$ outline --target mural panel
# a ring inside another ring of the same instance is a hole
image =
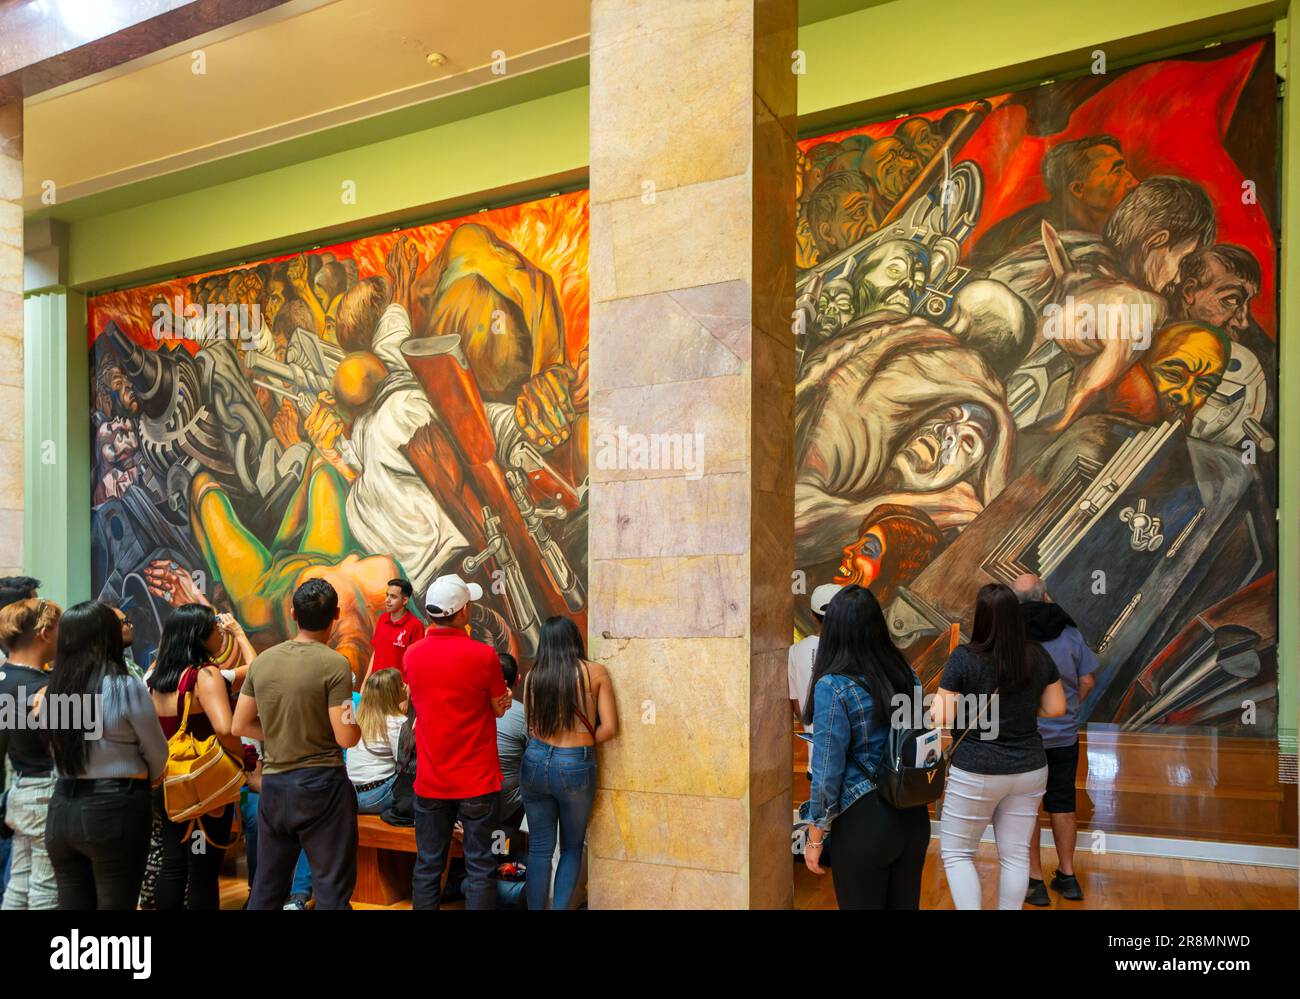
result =
[[[1033,571],[1073,618],[1103,664],[1083,717],[1127,730],[1209,729],[1224,735],[1276,735],[1277,244],[1276,97],[1271,37],[840,131],[799,143],[797,332],[801,333],[796,401],[796,560],[811,587],[829,581],[868,584],[882,601],[893,636],[932,690],[950,651],[968,634],[978,586]]]
[[[562,612],[586,628],[588,195],[579,192],[95,297],[89,300],[93,422],[93,584],[98,597],[124,601],[136,625],[138,661],[147,662],[171,606],[199,599],[236,615],[259,650],[292,635],[291,593],[306,578],[325,577],[340,593],[342,614],[333,642],[361,675],[389,577],[404,576],[415,586],[414,608],[423,611],[423,589],[445,572],[481,583],[486,594],[471,626],[477,636],[521,657],[532,655],[541,620]]]

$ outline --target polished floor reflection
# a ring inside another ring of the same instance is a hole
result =
[[[1086,898],[1080,902],[1070,902],[1049,891],[1053,909],[1154,910],[1187,910],[1296,909],[1299,889],[1296,870],[1112,854],[1096,856],[1090,854],[1077,860],[1077,875]],[[829,874],[823,877],[812,875],[801,862],[795,869],[796,909],[836,909],[834,893]],[[953,909],[936,840],[932,840],[923,875],[921,909]],[[993,844],[981,845],[976,862],[982,884],[984,908],[997,908],[998,860]],[[1056,858],[1052,850],[1043,848],[1043,864],[1048,871],[1053,870]]]
[[[1112,726],[1090,725],[1081,739],[1078,811],[1080,826],[1108,831],[1262,845],[1295,847],[1297,842],[1297,785],[1280,783],[1277,743],[1270,739],[1223,738],[1211,733],[1203,735],[1160,732],[1120,732]]]

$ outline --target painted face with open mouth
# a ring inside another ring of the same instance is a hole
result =
[[[995,428],[992,412],[975,402],[948,407],[934,414],[920,425],[914,435],[895,456],[891,467],[907,491],[930,492],[948,488],[969,477],[977,470],[990,449]]]
[[[886,547],[886,540],[883,530],[878,526],[873,526],[852,544],[844,549],[841,563],[834,577],[834,582],[841,585],[857,585],[869,588],[879,574]]]
[[[857,314],[861,317],[878,310],[887,310],[906,315],[910,313],[920,296],[928,271],[928,256],[924,247],[910,240],[896,239],[886,241],[871,251],[862,261],[855,275],[857,290]]]

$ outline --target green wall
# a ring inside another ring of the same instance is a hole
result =
[[[412,131],[411,115],[391,118],[392,137],[377,138],[384,121],[333,137],[366,141],[351,149],[327,138],[293,147],[297,152],[325,151],[296,162],[286,150],[253,152],[215,173],[210,165],[50,211],[70,221],[69,286],[97,290],[445,214],[449,215],[582,182],[588,157],[588,89],[576,86],[519,103],[472,116]],[[1099,47],[1112,67],[1198,44],[1266,30],[1279,20],[1279,65],[1285,68],[1298,48],[1287,29],[1287,3],[1220,0],[1091,0],[1086,4],[1045,3],[1040,0],[964,0],[956,5],[914,0],[866,4],[861,10],[802,26],[798,37],[808,70],[799,80],[800,128],[806,132],[1013,88],[1085,70]],[[1300,628],[1300,450],[1291,445],[1282,449],[1280,580],[1283,732],[1295,748]],[[75,491],[72,475],[60,497],[29,491],[27,545],[29,566],[40,566],[44,550],[88,550],[88,499]],[[1281,433],[1287,442],[1300,435],[1300,352],[1281,350]],[[1283,252],[1283,326],[1300,313],[1300,257]],[[1284,107],[1285,150],[1300,149],[1300,113],[1294,100]],[[1300,183],[1297,156],[1284,155],[1284,205]],[[1282,246],[1300,246],[1300,214],[1285,219]],[[561,70],[535,81],[541,89],[575,81]],[[29,340],[51,334],[29,310]],[[40,459],[35,427],[29,422],[28,463]],[[343,203],[342,181],[356,182],[356,204]],[[826,0],[818,10],[839,13],[847,4]],[[59,376],[85,381],[83,365]],[[60,363],[54,352],[38,351],[48,364]],[[198,182],[217,175],[233,178],[204,186]],[[526,93],[529,80],[511,83]]]
[[[89,382],[85,299],[81,294],[60,288],[26,297],[24,304],[24,413],[25,441],[24,494],[27,499],[24,520],[25,572],[43,581],[41,593],[66,607],[90,596],[89,526],[90,494]]]
[[[341,234],[392,226],[436,213],[452,214],[524,194],[542,193],[581,179],[587,163],[587,89],[582,87],[503,109],[284,166],[106,214],[70,220],[69,284],[89,289],[191,270],[212,262],[229,262],[232,255],[251,257],[289,245],[321,242]],[[343,184],[349,180],[356,186],[354,203],[345,200]]]

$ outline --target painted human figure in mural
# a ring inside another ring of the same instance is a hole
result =
[[[485,227],[471,223],[459,226],[436,256],[414,282],[409,313],[415,335],[426,336],[455,331],[462,336],[462,347],[485,401],[513,405],[517,426],[537,445],[555,447],[570,440],[574,419],[586,402],[586,357],[581,355],[573,362],[567,357],[563,316],[552,277]]]
[[[476,216],[474,223],[437,227],[432,251],[417,249],[431,235],[417,229],[395,240],[380,237],[291,257],[102,296],[90,303],[99,445],[95,485],[96,585],[107,599],[120,599],[128,589],[158,610],[191,600],[209,600],[237,614],[257,647],[272,645],[292,632],[289,597],[301,580],[326,577],[340,593],[342,614],[333,640],[358,671],[368,662],[370,638],[389,578],[405,576],[421,589],[440,568],[464,573],[464,558],[475,553],[486,591],[502,558],[512,557],[529,592],[548,578],[530,545],[557,544],[580,579],[562,597],[580,618],[585,581],[585,507],[577,490],[585,469],[586,356],[582,338],[567,332],[585,326],[585,274],[572,265],[585,260],[586,196],[580,192]],[[469,537],[447,516],[439,477],[410,464],[436,426],[453,448],[436,452],[453,483],[467,478],[454,447],[461,428],[446,422],[402,355],[405,342],[447,331],[459,333],[500,447],[532,446],[523,493],[507,492],[491,498],[520,506],[507,512],[457,493],[458,515],[474,529]],[[164,344],[146,320],[156,299],[173,308],[178,297],[201,309],[242,306],[248,316],[217,341],[206,337],[207,317]],[[520,626],[500,613],[530,606],[526,595],[512,605],[493,588],[473,625],[478,636],[520,653]],[[527,511],[527,531],[512,528],[513,551],[485,550],[484,519],[504,515],[518,525]],[[558,263],[565,289],[493,226]],[[556,513],[556,491],[567,506]]]
[[[362,677],[369,660],[375,620],[384,609],[383,599],[388,579],[401,576],[401,568],[390,556],[365,554],[349,529],[344,506],[345,486],[325,462],[317,461],[309,468],[274,537],[265,543],[243,524],[226,491],[205,472],[194,477],[190,491],[190,526],[205,558],[208,578],[220,581],[236,614],[256,648],[264,648],[293,633],[292,594],[307,579],[321,578],[331,583],[339,595],[340,615],[330,640],[333,647],[348,659],[355,677]],[[208,600],[191,583],[193,567],[157,561],[144,571],[152,592],[174,604]]]
[[[806,217],[816,252],[815,263],[829,258],[855,244],[876,229],[886,210],[872,182],[856,170],[842,170],[826,177],[812,193],[807,203]]]
[[[350,349],[335,371],[332,394],[322,394],[305,422],[305,434],[348,486],[345,504],[347,522],[363,550],[390,552],[404,568],[417,591],[422,592],[456,553],[466,554],[467,541],[401,450],[421,427],[436,420],[434,408],[410,369],[400,347],[412,336],[407,310],[415,274],[409,243],[400,239],[388,256],[389,282],[379,277],[356,285],[343,296],[349,299],[341,311],[344,346]],[[341,450],[344,439],[351,441],[351,455]]]
[[[1220,385],[1231,353],[1231,342],[1225,333],[1215,327],[1183,321],[1166,327],[1154,335],[1149,349],[1143,352],[1138,363],[1133,365],[1110,388],[1102,408],[1150,424],[1172,420],[1190,431],[1195,414]]]
[[[1120,141],[1110,135],[1095,135],[1056,144],[1043,156],[1041,172],[1049,196],[1046,201],[1027,207],[992,226],[982,237],[969,256],[974,267],[988,267],[1009,252],[1039,238],[1043,221],[1047,221],[1059,232],[1071,231],[1101,233],[1115,208],[1138,182],[1125,159]]]
[[[812,586],[833,580],[871,586],[913,664],[930,678],[965,635],[972,587],[1039,565],[1076,604],[1103,661],[1108,692],[1087,705],[1104,722],[1124,703],[1126,724],[1199,719],[1243,735],[1208,693],[1275,690],[1264,584],[1275,564],[1269,498],[1275,495],[1276,340],[1272,333],[1272,181],[1257,149],[1269,147],[1275,103],[1267,43],[1247,42],[1232,51],[1159,63],[1101,80],[1077,80],[892,122],[879,122],[800,143],[796,307],[805,329],[796,388],[796,563]],[[1165,693],[1148,705],[1131,694],[1142,664],[1160,654],[1164,676],[1188,680],[1161,647],[1204,612],[1256,636],[1259,674],[1209,672],[1184,694]],[[1112,487],[1129,492],[1116,510],[1074,506],[1059,497]],[[943,202],[932,193],[952,176],[964,176],[965,201]],[[1091,598],[1092,570],[1113,574],[1109,599]],[[915,210],[928,199],[940,209],[940,225]],[[1177,105],[1186,112],[1174,125],[1155,110]],[[1260,204],[1241,196],[1244,176],[1261,192]],[[887,216],[899,232],[871,243]],[[906,207],[898,199],[925,172]],[[1208,131],[1185,127],[1203,113]]]
[[[1058,431],[1095,404],[1096,399],[1126,372],[1149,341],[1149,333],[1165,325],[1169,310],[1166,295],[1176,281],[1182,260],[1201,246],[1214,242],[1214,207],[1201,187],[1182,178],[1158,177],[1141,182],[1128,194],[1112,214],[1101,237],[1080,233],[1057,233],[1049,223],[1041,223],[1041,239],[1005,256],[989,270],[989,279],[1001,281],[1027,301],[1041,318],[1035,349],[1049,340],[1073,357],[1075,371],[1064,406],[1047,428]],[[1109,329],[1054,336],[1048,325],[1058,318],[1048,305],[1067,306],[1076,315],[1087,309],[1105,316],[1137,316],[1138,330]]]
[[[883,606],[887,607],[899,588],[910,583],[944,547],[943,532],[921,509],[897,504],[885,503],[874,508],[863,520],[853,541],[844,548],[833,582],[840,585],[857,585],[870,588]]]
[[[139,440],[134,422],[124,416],[105,420],[95,429],[95,442],[96,481],[92,496],[92,502],[99,505],[109,499],[124,495],[128,487],[140,481],[142,474],[139,450]]]
[[[871,510],[886,502],[920,508],[942,531],[959,531],[1002,489],[1010,470],[1015,431],[999,381],[977,351],[961,344],[950,332],[916,317],[899,320],[877,318],[855,325],[819,350],[805,367],[796,389],[796,561],[801,566],[820,561],[824,552],[839,550]]]

